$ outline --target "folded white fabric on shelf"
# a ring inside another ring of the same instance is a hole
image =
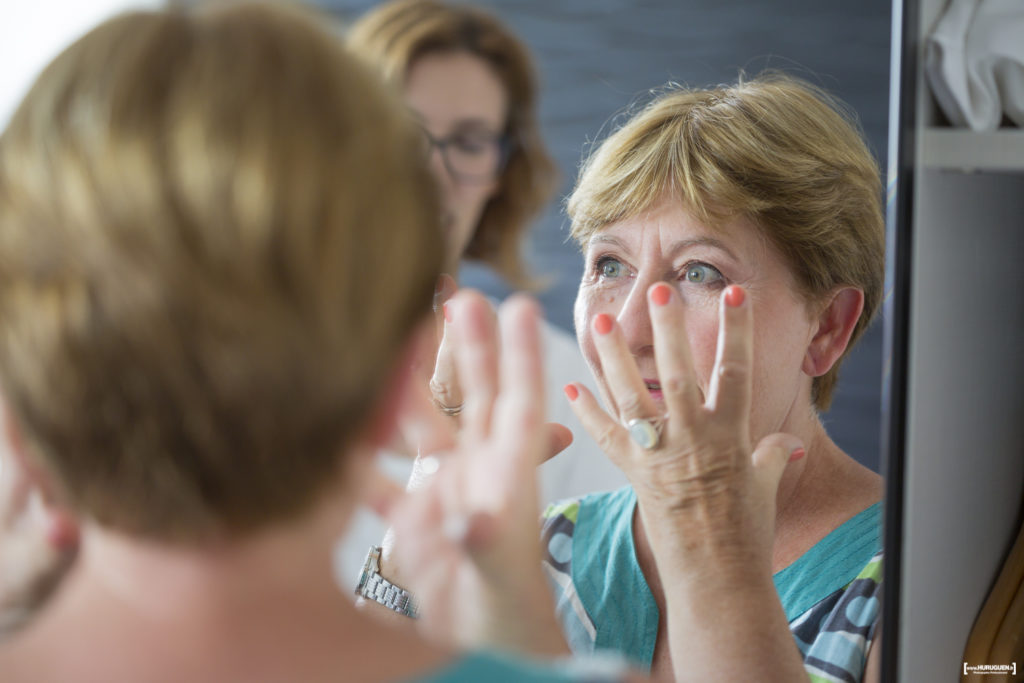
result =
[[[1018,126],[1024,126],[1024,0],[952,0],[926,43],[925,71],[932,90],[940,106],[953,125],[980,131],[992,131],[998,128],[1004,114]]]

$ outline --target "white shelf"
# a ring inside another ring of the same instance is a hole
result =
[[[1024,129],[1005,129],[994,132],[979,132],[949,128],[926,128],[921,131],[918,140],[918,163],[921,168],[946,169],[969,171],[1024,171]]]

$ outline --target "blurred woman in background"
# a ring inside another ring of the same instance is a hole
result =
[[[531,221],[544,209],[557,187],[557,171],[543,141],[537,116],[537,78],[528,47],[498,18],[477,7],[434,0],[399,0],[379,5],[359,18],[346,33],[350,50],[382,74],[400,93],[423,132],[423,142],[442,200],[442,223],[446,235],[446,271],[457,278],[461,259],[474,259],[489,265],[513,287],[529,289],[536,283],[522,253]],[[626,479],[586,438],[580,438],[539,468],[542,502],[620,487]],[[587,371],[574,336],[555,325],[544,324],[549,420],[561,424],[578,424],[562,398],[561,387]],[[451,414],[459,412],[464,401],[454,359],[458,351],[445,329],[439,307],[440,349],[430,382],[433,398],[442,411]],[[383,531],[377,521],[366,516],[342,550],[344,561],[350,565],[363,555],[366,545],[378,542]],[[446,276],[439,287],[439,304],[454,291],[456,281]],[[408,475],[409,463],[388,459],[398,478]]]

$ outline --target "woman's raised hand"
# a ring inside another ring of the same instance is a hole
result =
[[[463,382],[460,378],[460,355],[477,353],[475,349],[468,346],[472,342],[455,333],[452,323],[452,308],[448,303],[458,290],[454,278],[447,274],[442,274],[438,280],[434,297],[434,309],[437,346],[433,356],[432,370],[428,384],[431,399],[438,412],[452,419],[455,425],[461,425],[461,414],[467,407],[464,397]],[[548,435],[547,447],[541,454],[537,464],[541,464],[557,455],[572,443],[572,434],[566,427],[555,423],[547,423],[544,428]],[[412,435],[404,434],[405,440],[415,448],[416,440]],[[490,315],[493,320],[493,308]],[[474,378],[467,378],[471,383]]]
[[[568,652],[554,616],[554,604],[541,570],[536,477],[535,466],[552,446],[551,432],[544,427],[544,391],[538,305],[524,297],[513,297],[500,308],[497,322],[490,303],[478,293],[463,290],[448,302],[449,331],[460,352],[453,357],[465,401],[458,430],[429,416],[430,406],[423,396],[413,408],[421,451],[418,470],[427,475],[392,511],[395,558],[402,568],[403,579],[417,599],[424,633],[463,646],[499,646],[537,654],[560,654]]]
[[[725,289],[721,298],[717,354],[706,394],[701,389],[692,362],[684,324],[685,309],[677,289],[659,282],[648,289],[647,298],[653,333],[654,354],[664,405],[659,407],[647,388],[618,325],[609,315],[597,315],[591,322],[595,345],[611,396],[621,415],[618,420],[606,413],[587,389],[575,383],[566,388],[575,412],[606,454],[625,472],[636,492],[647,532],[668,541],[681,539],[686,525],[697,525],[689,531],[703,535],[743,533],[743,543],[760,545],[761,556],[770,558],[776,489],[787,461],[802,452],[798,438],[782,434],[767,436],[752,453],[749,432],[753,351],[753,312],[744,290],[736,284]],[[653,543],[656,556],[665,548]]]
[[[799,651],[794,645],[772,578],[776,493],[787,462],[802,455],[802,446],[798,438],[780,433],[764,437],[753,452],[749,441],[753,362],[753,314],[744,290],[736,285],[726,288],[721,298],[717,352],[706,396],[697,381],[683,324],[684,309],[678,290],[659,282],[647,291],[657,373],[665,403],[661,410],[648,391],[620,329],[609,316],[596,316],[592,323],[596,348],[613,402],[619,409],[621,422],[608,415],[586,389],[574,384],[566,390],[585,428],[629,478],[636,492],[642,527],[651,548],[666,601],[668,644],[677,681],[741,680],[757,669],[760,681],[806,681]],[[634,419],[648,422],[634,424],[635,437],[627,427]]]

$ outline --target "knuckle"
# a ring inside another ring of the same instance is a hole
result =
[[[683,376],[673,376],[663,380],[662,385],[662,389],[664,393],[675,396],[685,396],[689,394],[692,385]]]
[[[640,416],[642,407],[642,400],[639,394],[631,392],[623,396],[617,401],[622,415],[628,418]]]
[[[735,362],[724,362],[718,369],[719,377],[721,381],[734,384],[746,381],[750,376],[750,371],[746,364]]]
[[[601,427],[595,436],[595,440],[602,451],[606,453],[610,453],[615,444],[616,440],[617,426],[609,424]]]

